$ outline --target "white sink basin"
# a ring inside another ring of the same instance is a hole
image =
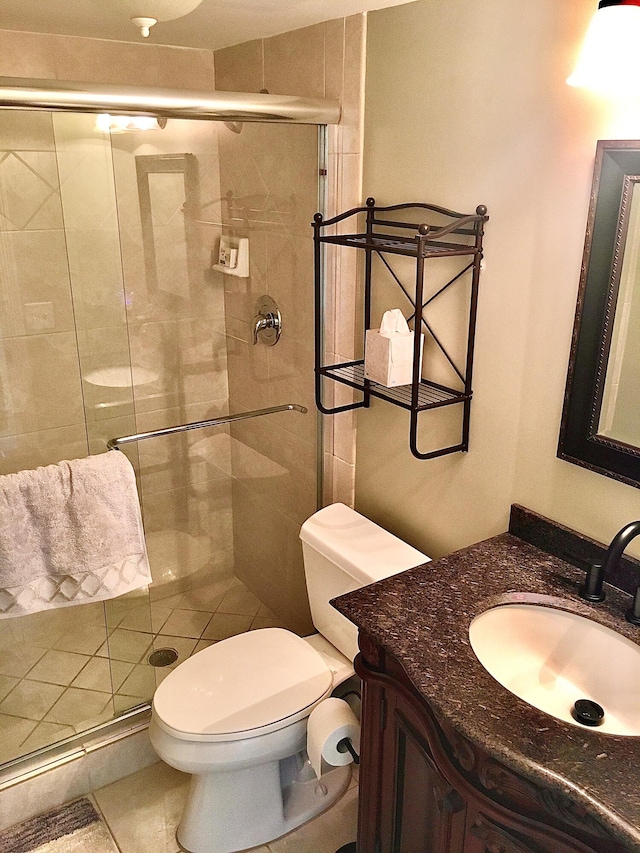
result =
[[[473,650],[485,669],[503,686],[520,698],[548,714],[582,728],[587,728],[573,719],[572,710],[576,700],[587,699],[597,702],[605,711],[603,722],[591,731],[630,736],[640,736],[640,647],[616,632],[586,618],[564,611],[543,606],[523,604],[507,604],[486,611],[475,618],[470,625],[469,638]]]

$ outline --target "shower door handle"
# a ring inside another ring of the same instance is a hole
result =
[[[256,314],[253,318],[252,323],[252,339],[253,345],[257,344],[259,339],[264,343],[270,346],[276,345],[280,337],[282,328],[282,321],[280,312],[276,303],[272,298],[266,295],[258,300],[256,304]]]

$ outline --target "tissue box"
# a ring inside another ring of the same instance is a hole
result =
[[[403,334],[399,333],[385,333],[378,329],[370,329],[366,331],[365,348],[365,365],[364,374],[365,378],[388,387],[411,384],[413,376],[413,355],[414,333]],[[422,360],[422,352],[425,335],[421,335],[420,352],[420,363]]]

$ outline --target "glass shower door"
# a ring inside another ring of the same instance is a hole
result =
[[[315,126],[169,121],[164,130],[110,135],[96,129],[94,116],[0,111],[0,475],[104,451],[109,438],[290,403],[307,406],[307,415],[291,411],[124,446],[136,470],[153,579],[152,587],[111,600],[0,621],[0,763],[86,730],[150,700],[156,686],[176,664],[210,644],[246,630],[282,625],[302,634],[312,631],[298,535],[301,523],[316,509],[317,429],[313,387],[313,277],[311,219],[318,207],[318,130]],[[275,347],[253,342],[252,325],[258,300],[267,293],[280,305],[284,333]],[[219,263],[221,246],[243,242],[249,266],[236,274]]]
[[[79,133],[78,117],[16,111],[0,111],[0,302],[0,473],[10,473],[97,452],[104,412],[118,410],[120,429],[133,426],[131,395],[125,391],[104,399],[104,407],[93,397],[87,377],[100,368],[99,358],[108,347],[99,323],[115,327],[122,323],[122,290],[109,139],[90,139]],[[0,620],[0,761],[10,760],[113,718],[114,710],[105,607],[100,601]]]

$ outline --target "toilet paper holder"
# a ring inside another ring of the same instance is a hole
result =
[[[355,765],[359,765],[359,756],[354,747],[352,742],[350,738],[344,737],[337,743],[336,748],[340,753],[344,753],[348,752],[351,756]]]

